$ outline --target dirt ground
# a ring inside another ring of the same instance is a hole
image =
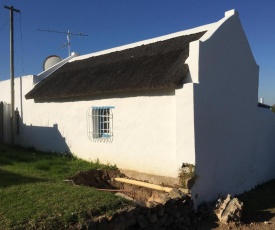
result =
[[[247,220],[245,216],[242,220],[242,223],[229,223],[228,225],[213,221],[205,220],[200,222],[199,226],[199,230],[207,230],[211,229],[218,230],[229,230],[227,229],[234,230],[274,230],[275,228],[275,213],[269,213],[267,210],[267,213],[262,213],[254,216],[250,216]],[[267,214],[268,212],[268,216],[272,216],[271,218],[266,216]]]
[[[131,184],[126,184],[114,181],[113,179],[116,177],[125,177],[125,175],[119,172],[121,171],[117,170],[109,170],[105,169],[107,170],[91,170],[84,172],[80,172],[77,174],[69,178],[69,179],[73,180],[75,184],[88,186],[103,190],[105,189],[111,191],[115,191],[123,193],[129,197],[133,199],[140,204],[143,204],[148,198],[152,196],[153,193],[157,193],[159,192],[158,191],[142,187],[130,185]]]
[[[246,213],[245,209],[242,216],[241,223],[233,223],[225,224],[221,223],[213,218],[208,217],[198,220],[198,230],[207,230],[211,229],[218,230],[223,230],[227,229],[234,230],[275,230],[275,203],[273,198],[267,205],[268,208],[257,210],[253,213]],[[123,192],[124,189],[126,195],[140,201],[147,199],[152,195],[152,190],[144,188],[134,188],[129,185],[124,185],[113,180],[114,177],[125,177],[125,175],[121,174],[119,170],[92,170],[85,172],[81,172],[70,178],[69,179],[73,180],[75,184],[84,185],[101,189],[120,190]],[[266,189],[263,185],[260,189],[264,192],[268,191],[269,192],[261,195],[263,197],[270,195],[275,197],[275,193],[274,188],[275,183],[273,182],[272,187],[267,187]],[[257,200],[259,199],[257,196],[253,195],[253,199]],[[249,198],[250,193],[245,197]]]
[[[120,171],[116,169],[114,170],[105,169],[101,170],[93,169],[95,170],[91,170],[77,173],[77,174],[69,178],[69,179],[73,180],[74,183],[78,185],[83,185],[96,188],[99,189],[116,189],[116,185],[112,182],[112,179],[116,177],[124,177],[125,175],[121,173],[120,172]]]
[[[242,214],[241,223],[235,223],[223,224],[208,217],[201,221],[199,229],[214,229],[219,230],[230,229],[234,230],[238,229],[249,230],[247,229],[260,230],[271,230],[271,229],[275,230],[275,180],[273,180],[258,186],[254,189],[250,191],[237,196],[238,199],[243,202],[243,206],[244,205]]]

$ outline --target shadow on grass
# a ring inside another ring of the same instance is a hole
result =
[[[13,185],[17,185],[30,183],[45,182],[48,180],[32,177],[24,176],[20,174],[13,173],[5,170],[0,169],[0,188],[5,188]]]
[[[36,162],[52,160],[56,161],[58,159],[65,158],[69,159],[68,160],[73,158],[72,154],[68,152],[64,153],[52,152],[44,152],[36,151],[35,149],[31,148],[27,148],[19,146],[15,146],[11,147],[7,146],[4,146],[0,144],[0,166],[13,165],[16,163],[32,163],[32,164]]]
[[[216,218],[208,217],[206,218],[204,218],[199,221],[196,229],[203,230],[209,230],[218,228],[219,226],[218,220]]]
[[[271,219],[275,217],[275,179],[257,186],[252,190],[248,192],[246,192],[238,196],[238,197],[244,204],[243,216],[242,219],[244,223],[259,222],[269,221]]]
[[[6,158],[7,157],[1,157],[6,155],[4,154],[7,154],[7,150],[3,148],[0,148],[0,160],[1,158],[0,162],[0,166],[11,165],[12,163],[12,161],[11,160]]]
[[[267,223],[275,217],[275,179],[257,186],[249,192],[246,192],[237,196],[238,199],[243,202],[244,206],[243,207],[243,212],[241,222],[248,225],[251,223],[263,224],[266,220]],[[199,229],[228,229],[225,227],[218,227],[221,223],[213,218],[204,218],[199,223]],[[245,225],[244,229],[248,229]],[[259,227],[255,229],[260,229],[260,227]],[[265,229],[270,229],[268,228],[262,228]],[[239,228],[242,229],[242,227]],[[237,228],[232,228],[235,229]]]
[[[262,223],[266,221],[268,221],[267,222],[273,218],[274,218],[275,214],[270,211],[266,210],[264,211],[257,211],[253,213],[244,212],[242,218],[243,223],[247,224],[254,223]]]
[[[23,148],[3,146],[0,145],[0,167],[3,166],[8,165],[12,165],[15,163],[28,163],[36,161],[34,156],[32,152],[28,151]]]

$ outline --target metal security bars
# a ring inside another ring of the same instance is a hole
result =
[[[87,114],[88,128],[88,135],[89,139],[97,140],[106,139],[112,139],[113,137],[113,115],[112,110],[115,107],[111,106],[105,106],[103,107],[92,107],[88,110]]]

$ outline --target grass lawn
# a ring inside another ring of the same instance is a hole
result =
[[[38,227],[47,229],[52,228],[56,229],[65,228],[69,225],[78,223],[85,224],[85,221],[96,215],[112,212],[118,208],[123,204],[121,200],[112,193],[97,191],[96,189],[82,186],[77,186],[64,182],[65,179],[79,171],[101,168],[112,167],[103,165],[98,162],[91,163],[63,154],[44,153],[32,150],[28,150],[20,148],[12,148],[4,145],[0,145],[0,229],[25,229]]]

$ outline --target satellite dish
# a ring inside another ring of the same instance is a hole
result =
[[[58,56],[56,55],[52,55],[50,56],[49,56],[44,60],[43,65],[43,71],[44,71],[50,68],[61,61],[63,60]]]

